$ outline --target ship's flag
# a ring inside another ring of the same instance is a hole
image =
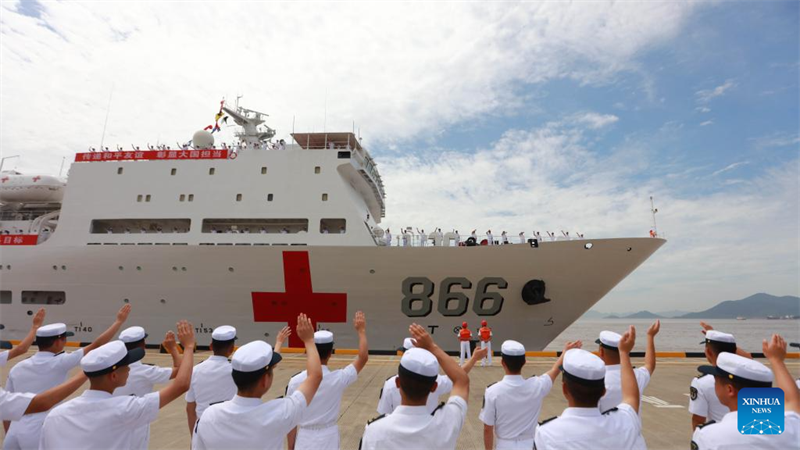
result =
[[[221,129],[217,123],[216,122],[212,130],[212,134],[217,131],[220,131]]]
[[[228,118],[228,116],[224,116],[226,117],[223,117],[222,122],[225,124],[227,124]]]
[[[212,125],[210,125],[206,127],[203,129],[206,131],[213,129],[215,127]]]
[[[220,111],[220,112],[216,114],[215,118],[215,122],[219,121],[224,115],[224,113]]]

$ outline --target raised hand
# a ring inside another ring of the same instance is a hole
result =
[[[310,342],[313,343],[314,335],[314,329],[312,325],[311,320],[302,312],[298,317],[297,322],[297,326],[296,328],[298,337],[306,344]]]
[[[32,324],[33,328],[37,329],[42,326],[43,323],[45,318],[45,310],[44,308],[40,308],[36,313],[33,318]]]
[[[647,335],[653,337],[659,333],[660,329],[660,320],[656,320],[648,329],[647,331]]]
[[[713,330],[713,327],[709,324],[705,322],[701,321],[700,324],[703,329],[702,332],[705,335],[707,331],[712,330]]]
[[[127,319],[129,315],[131,310],[131,306],[130,304],[126,304],[121,308],[117,314],[116,318],[117,322],[122,323],[124,323]]]
[[[485,359],[488,354],[488,348],[476,348],[472,355],[472,357],[476,360],[480,360]]]
[[[277,336],[276,341],[277,342],[282,344],[283,343],[289,338],[292,332],[290,327],[288,326],[284,326],[280,331]]]
[[[771,339],[768,342],[765,338],[762,343],[762,350],[765,356],[769,359],[777,359],[782,361],[785,360],[787,351],[787,345],[785,340],[778,334],[773,334]]]
[[[425,329],[425,328],[420,325],[414,323],[409,327],[409,331],[416,347],[424,349],[430,351],[434,348],[435,344],[432,337],[430,335]]]
[[[577,348],[579,349],[582,348],[582,341],[578,340],[578,341],[571,342],[567,342],[565,345],[563,352],[565,353],[569,350]]]
[[[630,353],[633,348],[635,344],[635,340],[636,334],[634,326],[630,326],[628,331],[623,334],[620,340],[618,348],[620,352]]]
[[[163,347],[169,351],[170,350],[177,347],[176,337],[174,332],[172,331],[168,331],[165,335],[164,341],[162,343]]]
[[[362,332],[366,330],[366,322],[365,315],[362,311],[358,311],[355,313],[354,322],[354,327],[357,332]]]
[[[189,347],[195,348],[196,340],[194,331],[194,327],[187,321],[183,320],[177,323],[177,336],[181,344],[185,349]]]

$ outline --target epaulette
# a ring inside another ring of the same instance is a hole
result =
[[[445,402],[441,402],[434,410],[431,414],[431,416],[433,416],[441,409],[445,406]]]
[[[288,383],[285,389],[284,395],[288,395]]]
[[[294,374],[291,377],[290,375],[290,379],[295,377],[295,376],[299,375],[304,371],[299,371],[301,372],[298,372]]]
[[[601,413],[604,415],[606,415],[612,412],[618,411],[618,407],[614,407],[610,409],[603,412]]]
[[[147,363],[142,363],[143,365],[152,366],[156,366],[155,364]]]
[[[372,419],[367,421],[367,426],[371,425],[373,423],[386,417],[386,414],[382,414]]]
[[[58,356],[65,353],[66,352],[62,350],[62,351],[54,355],[54,356]]]
[[[697,445],[695,441],[692,440],[691,443],[690,449],[693,450],[699,450],[699,446]]]
[[[703,373],[700,369],[706,367],[704,368],[713,367],[715,366],[707,365],[700,365],[702,366],[698,366],[697,371],[700,372],[700,373],[697,378],[701,378],[708,374]]]
[[[214,402],[209,404],[209,406],[212,406],[218,404],[223,403],[226,401],[224,400],[222,401]]]
[[[486,388],[488,389],[490,387],[496,384],[497,384],[497,382],[493,382],[495,383],[492,383],[488,385],[487,386]]]
[[[541,422],[539,422],[539,426],[542,426],[558,418],[558,416],[554,416],[552,417],[547,419]]]
[[[716,423],[716,421],[712,420],[708,422],[701,425],[698,425],[697,429],[702,429],[702,428]]]
[[[286,397],[283,395],[280,396],[275,399],[282,399]]]
[[[382,398],[383,394],[383,388],[381,388],[379,395],[379,401]]]

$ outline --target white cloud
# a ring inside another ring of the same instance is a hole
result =
[[[739,162],[733,163],[723,168],[712,173],[712,176],[716,176],[723,173],[733,170],[738,167],[749,164],[749,161],[741,161],[743,162]]]
[[[727,80],[721,85],[709,90],[701,90],[696,92],[697,101],[701,103],[708,103],[713,99],[721,96],[731,89],[738,85],[732,80]]]
[[[284,138],[291,130],[294,117],[296,130],[351,129],[355,120],[368,144],[423,140],[455,124],[513,112],[523,106],[519,88],[553,79],[571,79],[590,86],[612,82],[615,74],[629,72],[646,79],[635,58],[675,37],[695,6],[691,3],[587,3],[575,8],[556,3],[484,4],[319,3],[201,2],[96,3],[48,2],[42,5],[39,19],[18,14],[19,3],[4,2],[0,24],[2,60],[2,146],[24,154],[20,170],[57,170],[61,156],[99,144],[110,90],[114,90],[105,141],[109,146],[181,141],[211,122],[219,98],[244,93],[246,106],[271,114],[269,122]],[[231,132],[223,131],[223,139],[231,140]]]
[[[777,132],[766,136],[750,139],[754,144],[755,148],[761,150],[769,148],[776,148],[792,146],[797,147],[800,142],[800,136],[796,133]]]
[[[707,113],[711,111],[711,108],[710,108],[706,106],[696,107],[696,111],[703,113]]]
[[[617,116],[608,114],[601,114],[594,112],[575,114],[572,118],[575,122],[587,125],[590,129],[600,129],[617,122],[619,119]]]
[[[703,127],[711,125],[714,123],[713,120],[709,120],[700,123],[699,126]]]

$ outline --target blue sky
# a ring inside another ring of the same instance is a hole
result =
[[[221,98],[243,93],[245,106],[268,112],[280,137],[288,137],[294,120],[298,131],[351,130],[354,121],[383,173],[388,195],[386,226],[520,231],[573,229],[592,237],[646,236],[651,224],[649,196],[656,197],[660,230],[670,242],[594,308],[604,311],[699,309],[760,292],[800,295],[799,129],[800,17],[799,2],[602,2],[485,4],[463,3],[193,3],[125,3],[3,2],[0,17],[2,151],[24,156],[12,163],[22,172],[57,173],[62,159],[99,143],[110,93],[112,97],[105,143],[109,146],[182,141],[210,121]],[[231,140],[231,130],[223,130],[220,139]]]

